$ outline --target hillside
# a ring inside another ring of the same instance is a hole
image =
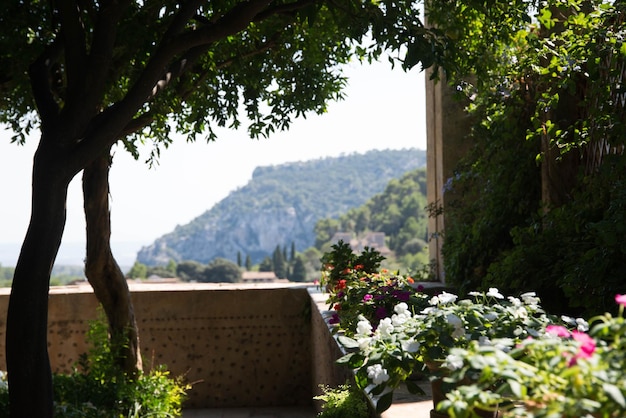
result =
[[[271,255],[277,245],[289,245],[293,242],[298,252],[313,245],[315,241],[314,226],[319,219],[337,217],[363,204],[375,195],[383,191],[389,182],[416,168],[425,167],[426,161],[425,151],[416,149],[397,150],[371,151],[364,154],[357,154],[257,168],[248,184],[236,190],[212,208],[185,225],[177,226],[174,231],[159,238],[139,251],[136,261],[148,265],[165,265],[170,259],[175,261],[190,260],[207,263],[217,257],[235,261],[238,253],[250,257],[253,263],[258,263],[265,257]]]

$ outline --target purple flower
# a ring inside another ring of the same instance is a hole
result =
[[[336,296],[339,298],[343,298],[344,297],[344,293],[345,292],[342,291],[338,292]]]
[[[396,290],[392,292],[392,295],[398,300],[404,302],[408,301],[410,298],[410,292],[404,291]]]
[[[363,296],[363,302],[368,302],[372,300],[373,298],[374,297],[370,294],[367,294]]]
[[[375,314],[376,318],[381,319],[388,317],[388,313],[386,309],[386,308],[381,306],[376,309]]]
[[[336,324],[340,323],[340,319],[338,314],[336,313],[335,312],[329,320],[328,323],[331,324]]]

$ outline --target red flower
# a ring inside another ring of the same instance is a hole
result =
[[[336,289],[342,289],[346,288],[346,283],[348,282],[344,279],[340,280],[339,279],[338,285],[337,283]]]
[[[413,278],[409,277],[407,277],[407,281],[409,284],[413,284],[415,282]]]
[[[361,270],[365,267],[363,266],[365,265],[359,264],[354,266],[354,270]]]
[[[340,311],[341,309],[341,305],[338,303],[334,305],[333,309],[336,311]]]

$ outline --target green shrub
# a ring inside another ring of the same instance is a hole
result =
[[[367,418],[370,416],[368,406],[363,393],[347,384],[341,385],[337,388],[331,388],[327,386],[321,385],[320,386],[324,393],[314,398],[323,401],[322,411],[318,414],[318,418]]]
[[[108,337],[108,326],[102,314],[99,319],[91,322],[87,336],[91,349],[83,355],[71,374],[53,374],[54,404],[55,416],[59,418],[103,418],[178,417],[182,415],[181,408],[189,386],[183,382],[181,377],[172,378],[164,366],[158,366],[147,372],[141,372],[135,377],[129,376],[122,372],[115,362],[116,356]],[[6,374],[0,374],[0,418],[8,417],[9,396]]]

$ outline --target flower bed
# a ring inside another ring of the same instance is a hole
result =
[[[383,271],[365,271],[347,263],[333,280],[325,279],[330,295],[327,301],[337,309],[335,320],[338,339],[348,352],[339,362],[354,369],[357,383],[366,393],[378,399],[377,409],[380,413],[392,404],[394,390],[403,382],[412,392],[421,390],[410,378],[417,372],[426,372],[446,393],[445,398],[434,400],[436,409],[453,417],[491,416],[510,417],[626,417],[625,341],[626,327],[623,316],[626,295],[618,295],[619,313],[616,317],[608,313],[588,321],[548,314],[541,308],[540,301],[532,291],[516,296],[503,296],[495,287],[483,292],[473,292],[463,299],[446,292],[430,297],[417,288],[404,276]],[[328,259],[337,259],[337,247]],[[325,271],[332,271],[333,264],[326,264]]]

